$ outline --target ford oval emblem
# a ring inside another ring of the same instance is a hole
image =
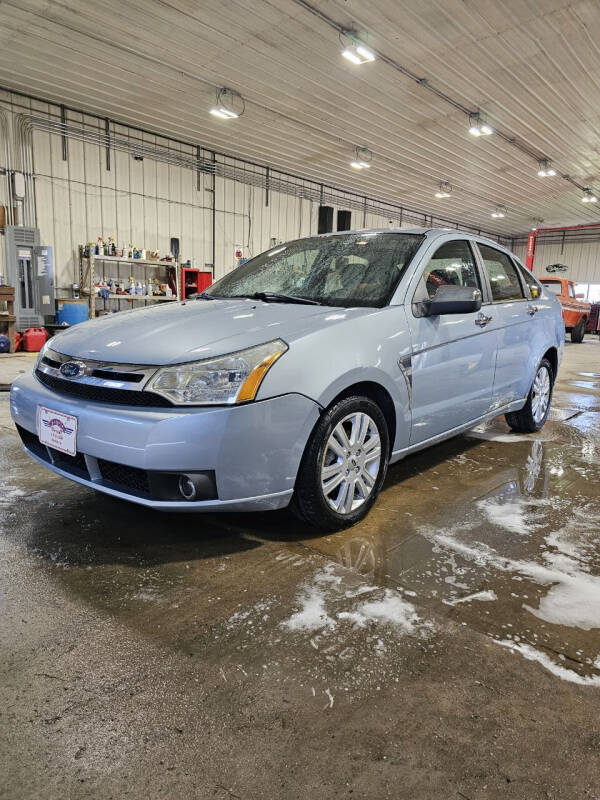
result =
[[[72,379],[79,377],[85,374],[85,363],[78,361],[69,361],[62,364],[59,369],[62,376]]]

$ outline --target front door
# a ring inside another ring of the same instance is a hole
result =
[[[420,443],[463,425],[482,416],[490,410],[497,346],[497,336],[494,320],[488,320],[485,305],[480,312],[464,314],[448,314],[432,317],[422,316],[421,303],[433,297],[440,286],[453,285],[477,288],[485,295],[471,243],[465,240],[453,239],[439,246],[409,290],[406,310],[412,337],[412,416],[411,445]]]

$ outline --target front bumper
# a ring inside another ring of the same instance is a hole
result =
[[[310,433],[319,416],[319,405],[302,395],[290,394],[241,406],[209,408],[136,408],[91,402],[58,394],[44,386],[31,374],[16,379],[11,390],[11,414],[14,422],[29,435],[24,437],[26,451],[39,462],[61,475],[111,495],[162,510],[201,511],[228,511],[269,510],[286,506],[290,501],[299,464]],[[150,473],[214,473],[217,499],[188,502],[157,499],[144,492],[105,481],[98,466],[104,462]],[[37,437],[37,409],[39,404],[78,417],[77,452],[85,457],[73,468],[63,460],[53,461],[44,450],[27,443],[31,434]]]

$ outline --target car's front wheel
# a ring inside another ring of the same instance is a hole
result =
[[[549,414],[552,395],[554,375],[550,362],[543,358],[539,365],[525,405],[521,410],[505,414],[506,421],[513,431],[525,433],[530,433],[539,431],[545,423]]]
[[[389,455],[389,435],[385,418],[379,406],[370,399],[362,396],[350,396],[336,402],[324,412],[312,433],[305,450],[297,477],[291,509],[298,518],[316,527],[331,531],[339,530],[354,524],[366,516],[380,491],[386,474]]]

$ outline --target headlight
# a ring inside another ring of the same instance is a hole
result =
[[[46,341],[39,352],[35,363],[34,372],[39,365],[42,359],[49,348],[50,344],[55,337],[52,337]]]
[[[145,388],[145,390],[161,394],[177,405],[237,404],[253,400],[263,379],[271,366],[288,348],[285,342],[278,340],[213,359],[166,367],[160,370]]]

